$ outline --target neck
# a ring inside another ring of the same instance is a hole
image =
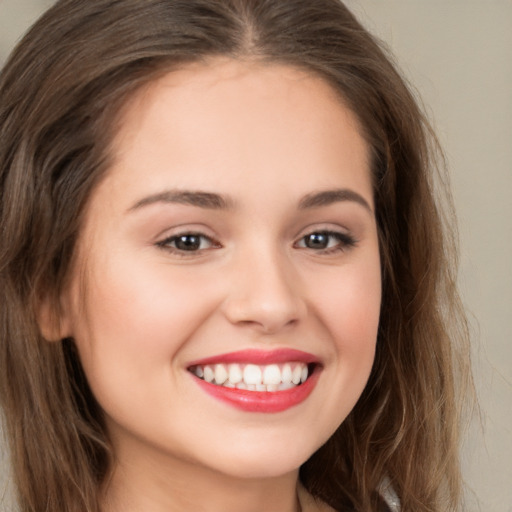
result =
[[[102,504],[102,512],[183,512],[193,510],[197,512],[301,512],[297,494],[298,470],[277,477],[259,478],[241,478],[236,476],[223,474],[187,461],[171,460],[162,453],[133,459],[129,463],[118,462],[104,488]]]

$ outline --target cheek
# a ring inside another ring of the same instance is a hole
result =
[[[345,357],[350,354],[374,350],[377,334],[381,301],[381,282],[380,267],[377,258],[372,258],[373,262],[363,265],[358,262],[353,265],[347,265],[337,275],[326,281],[323,293],[317,295],[319,313],[330,332],[338,351],[343,353]]]
[[[181,364],[180,349],[201,325],[215,307],[215,298],[201,282],[201,277],[183,269],[179,272],[170,272],[166,265],[151,265],[142,259],[135,260],[128,257],[118,256],[110,260],[104,260],[89,271],[87,285],[84,290],[75,292],[74,323],[73,335],[76,341],[84,369],[95,394],[101,403],[102,396],[118,389],[131,389],[136,396],[141,395],[155,383],[173,380],[173,370]],[[147,382],[148,386],[136,385]],[[148,397],[138,396],[144,400]]]
[[[103,265],[100,271],[93,272],[85,298],[85,314],[88,324],[97,337],[113,343],[117,341],[127,348],[130,342],[136,342],[138,348],[142,344],[147,348],[169,347],[169,342],[174,339],[180,340],[179,332],[193,329],[196,323],[191,319],[202,316],[208,308],[206,299],[202,302],[198,301],[197,291],[200,287],[200,278],[186,272],[171,273],[163,264],[160,268],[150,264],[136,264],[128,259],[117,258],[110,264]]]
[[[324,293],[317,295],[318,316],[326,330],[326,338],[332,349],[332,356],[325,369],[325,376],[329,383],[330,393],[324,403],[324,410],[329,412],[333,429],[343,422],[361,396],[370,374],[374,360],[378,328],[381,299],[381,283],[380,268],[377,258],[372,258],[372,264],[361,265],[359,261],[353,265],[348,264],[342,269],[337,269],[337,275],[325,281]]]

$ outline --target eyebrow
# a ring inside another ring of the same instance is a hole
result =
[[[368,202],[361,195],[354,191],[349,189],[333,189],[309,194],[303,197],[299,203],[299,209],[307,209],[328,206],[334,203],[348,201],[356,202],[373,214],[372,208]]]
[[[130,207],[128,212],[136,211],[144,207],[159,203],[184,204],[206,209],[217,210],[226,210],[234,207],[234,200],[215,193],[200,191],[195,191],[169,190],[162,192],[153,194],[143,198]],[[361,205],[373,215],[373,210],[367,201],[361,195],[354,191],[349,189],[332,189],[309,194],[300,199],[298,207],[300,210],[324,207],[339,202],[351,201]]]
[[[234,205],[232,201],[218,194],[208,192],[196,191],[190,191],[170,190],[148,196],[140,200],[127,210],[130,212],[157,203],[173,203],[190,205],[206,209],[218,210],[229,209]]]

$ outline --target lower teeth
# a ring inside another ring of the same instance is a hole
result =
[[[252,384],[248,385],[244,383],[239,383],[235,385],[228,381],[223,384],[217,384],[214,382],[210,382],[210,384],[233,389],[234,388],[242,390],[264,392],[271,392],[282,391],[294,388],[302,384],[283,383],[276,385],[272,384],[268,385],[262,384],[256,385]]]

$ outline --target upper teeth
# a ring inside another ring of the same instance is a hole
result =
[[[205,365],[198,365],[191,368],[194,374],[207,382],[228,387],[233,387],[258,391],[274,391],[288,389],[306,381],[308,377],[308,367],[306,363],[297,362],[293,363],[262,365],[248,364],[240,364],[236,363],[227,365],[223,364]]]

